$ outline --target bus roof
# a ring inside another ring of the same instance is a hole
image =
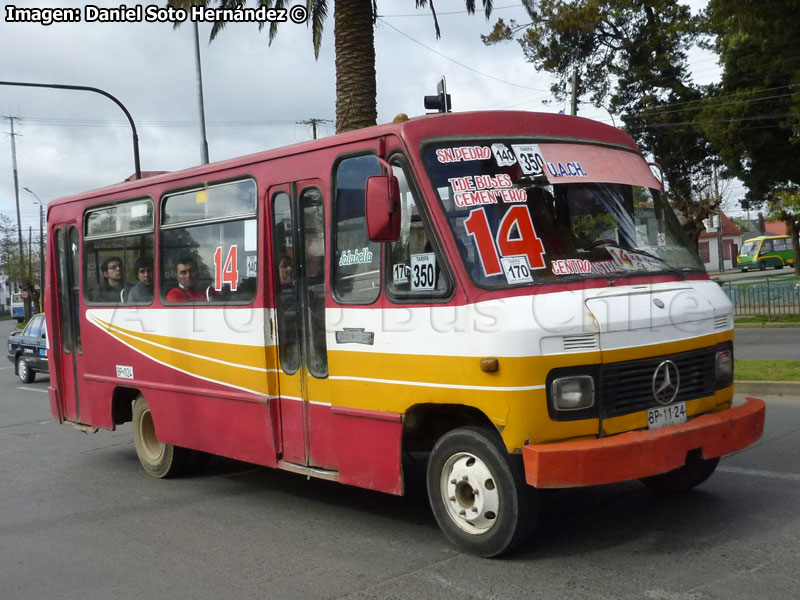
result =
[[[401,122],[379,125],[315,140],[300,143],[172,172],[165,172],[137,180],[128,180],[105,187],[60,198],[49,203],[49,207],[116,193],[129,195],[137,189],[186,178],[199,176],[263,161],[375,138],[394,133],[404,139],[409,146],[418,146],[425,138],[468,137],[496,135],[531,137],[558,140],[576,140],[615,145],[634,151],[639,151],[632,139],[620,129],[589,119],[570,115],[516,111],[483,111],[473,112],[425,115]]]
[[[743,241],[745,243],[752,241],[756,241],[770,239],[776,239],[787,238],[791,237],[787,234],[778,235],[770,234],[768,235],[761,235],[749,238]]]

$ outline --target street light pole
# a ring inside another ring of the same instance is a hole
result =
[[[81,91],[86,91],[100,94],[110,99],[123,111],[129,122],[132,131],[134,158],[134,164],[136,179],[141,179],[141,171],[138,140],[138,136],[134,121],[126,107],[115,97],[104,90],[95,87],[74,85],[24,82],[8,81],[0,81],[0,85],[44,88],[61,89]]]

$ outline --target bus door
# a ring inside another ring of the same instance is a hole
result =
[[[273,265],[275,274],[275,320],[278,343],[278,392],[280,407],[282,456],[284,461],[299,465],[330,469],[336,469],[332,442],[326,438],[329,434],[330,403],[324,401],[328,368],[325,319],[326,277],[323,188],[319,180],[308,180],[274,188],[269,193],[273,248]]]
[[[55,355],[57,384],[61,395],[60,402],[61,417],[65,420],[80,423],[80,392],[83,369],[80,324],[80,280],[79,235],[77,225],[72,222],[55,228],[56,251],[56,280],[58,304],[58,315],[50,321],[57,324],[58,331],[50,332],[51,344],[61,346],[50,349]]]

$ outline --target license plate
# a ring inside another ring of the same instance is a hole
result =
[[[685,402],[681,402],[671,405],[648,409],[648,429],[655,429],[677,424],[681,424],[687,422],[687,416]]]

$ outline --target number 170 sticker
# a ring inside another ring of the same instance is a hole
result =
[[[501,262],[503,267],[503,271],[509,284],[525,283],[529,283],[533,281],[530,265],[527,256],[523,255],[516,256],[502,257]]]

